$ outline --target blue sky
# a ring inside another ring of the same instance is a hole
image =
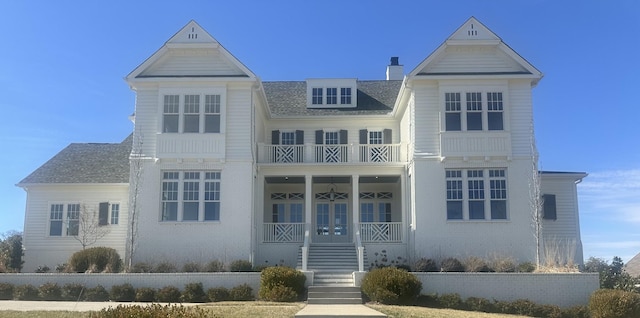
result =
[[[590,174],[579,186],[582,237],[585,257],[594,256],[609,259],[620,255],[626,262],[640,250],[640,133],[636,126],[640,116],[640,105],[635,95],[640,90],[640,0],[599,1],[591,0],[559,1],[555,0],[423,1],[191,1],[187,2],[139,1],[25,1],[1,1],[0,38],[4,43],[0,52],[0,106],[4,119],[0,127],[0,144],[6,153],[0,157],[0,193],[4,203],[0,209],[0,233],[23,228],[26,194],[14,185],[69,144],[75,142],[121,142],[133,128],[127,117],[134,111],[135,96],[122,79],[193,18],[263,80],[299,80],[316,77],[344,77],[364,79],[383,79],[390,56],[398,56],[407,73],[415,67],[471,16],[475,16],[516,51],[545,74],[533,94],[537,138],[542,170],[583,171]]]

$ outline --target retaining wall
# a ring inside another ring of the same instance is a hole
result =
[[[519,299],[527,299],[539,304],[557,305],[561,307],[570,307],[580,305],[587,305],[591,294],[599,288],[599,273],[466,273],[413,273],[420,279],[423,285],[422,294],[436,293],[440,295],[450,293],[457,293],[464,299],[471,297],[479,297],[491,300],[513,301]]]

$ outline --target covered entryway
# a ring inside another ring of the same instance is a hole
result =
[[[321,243],[342,243],[351,241],[351,228],[349,224],[348,202],[344,202],[330,201],[323,200],[316,203],[314,214],[314,236],[313,241]]]

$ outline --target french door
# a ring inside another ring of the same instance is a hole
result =
[[[336,243],[341,242],[351,242],[349,223],[348,208],[347,203],[339,202],[317,202],[315,207],[314,226],[315,229],[314,234],[314,242]]]

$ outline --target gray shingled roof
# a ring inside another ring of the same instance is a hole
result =
[[[132,134],[120,143],[72,143],[21,181],[18,185],[50,183],[129,183],[129,156],[131,151],[132,141]]]
[[[633,277],[640,277],[640,253],[634,257],[626,263],[625,268],[624,268],[627,273]]]
[[[377,81],[357,81],[357,106],[354,108],[335,108],[311,109],[307,108],[307,87],[305,81],[296,81],[262,82],[272,117],[322,116],[359,115],[383,115],[391,113],[399,93],[402,81],[398,81],[376,80]]]

